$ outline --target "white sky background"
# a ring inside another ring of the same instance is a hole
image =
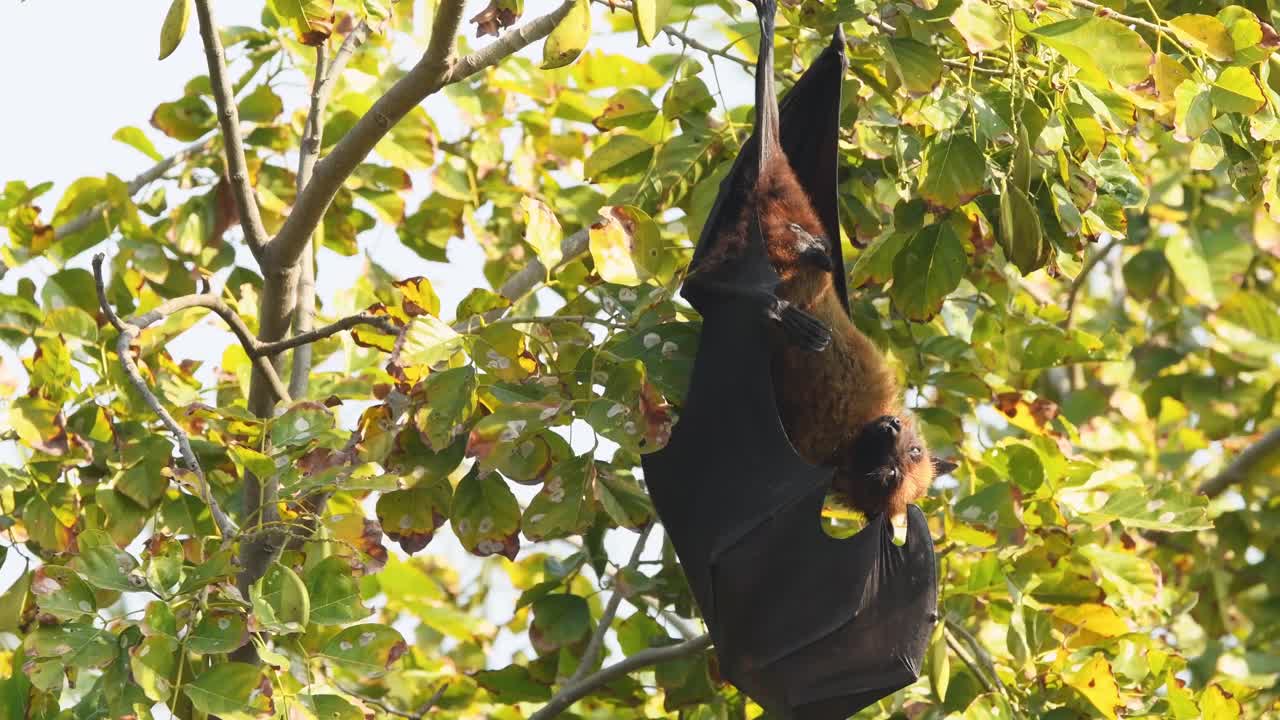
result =
[[[153,160],[110,137],[127,124],[142,128],[165,157],[184,145],[149,127],[150,113],[159,103],[179,98],[188,79],[208,73],[193,12],[184,41],[170,57],[158,62],[159,29],[170,0],[107,2],[100,0],[0,0],[0,26],[9,29],[0,50],[6,105],[0,112],[0,183],[21,179],[32,185],[53,180],[54,188],[39,200],[46,220],[67,186],[80,176],[112,173],[127,180],[152,166]],[[361,236],[361,249],[398,277],[428,276],[448,313],[471,288],[486,285],[481,272],[483,253],[473,241],[455,240],[448,248],[449,264],[427,262],[400,245],[394,227],[383,224]],[[505,622],[514,604],[514,594],[494,562],[482,563],[462,549],[446,525],[424,552],[440,555],[471,579],[485,567],[495,585],[487,604],[491,621]],[[192,358],[204,363],[201,375],[210,380],[223,348],[234,339],[209,318],[169,346],[176,359]],[[318,293],[326,306],[337,291],[353,285],[363,261],[323,251],[319,262]],[[258,25],[263,3],[259,0],[224,0],[214,5],[219,25]],[[752,90],[745,73],[723,60],[716,62],[722,87],[730,105],[748,101]],[[441,94],[423,103],[445,137],[456,137],[462,131],[450,104]],[[284,99],[286,114],[305,106],[308,80],[294,75],[276,89]],[[37,260],[0,278],[0,291],[11,293],[20,277],[42,278],[57,268]],[[615,530],[607,544],[615,561],[625,562],[635,535]],[[499,668],[525,640],[501,635],[489,660]],[[0,347],[0,373],[26,378],[16,353]],[[487,0],[469,0],[462,29],[473,49],[492,39],[475,40],[468,19],[485,5]],[[8,586],[23,566],[20,558],[12,552],[0,572],[0,589]],[[525,21],[554,8],[559,0],[530,0],[525,7]],[[402,42],[393,54],[402,61],[414,58],[425,48]],[[14,447],[0,448],[0,464],[22,462]],[[624,42],[592,42],[613,52],[634,43],[629,35]],[[661,534],[652,534],[645,557],[657,557]],[[656,52],[679,52],[661,35],[654,43]],[[416,173],[414,194],[420,197],[429,180]],[[72,260],[72,266],[87,268],[92,251]],[[419,38],[428,17],[418,1]],[[606,26],[601,7],[595,9],[597,33]],[[352,424],[359,408],[349,406],[341,415]],[[540,58],[541,41],[523,51]],[[239,264],[253,267],[252,260],[242,249]],[[714,35],[701,38],[719,47],[724,40]],[[644,60],[652,51],[638,49],[630,54]],[[517,486],[516,493],[526,500],[533,494]],[[96,251],[114,252],[110,240]],[[708,71],[706,78],[714,93],[717,87]],[[394,553],[399,547],[386,540]],[[696,56],[707,67],[707,57]]]

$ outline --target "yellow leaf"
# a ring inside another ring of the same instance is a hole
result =
[[[1053,608],[1052,614],[1059,619],[1076,626],[1081,629],[1106,637],[1114,637],[1126,634],[1131,631],[1124,619],[1108,606],[1097,604],[1084,604]]]
[[[1100,653],[1095,655],[1088,662],[1073,672],[1068,672],[1065,676],[1066,682],[1086,697],[1103,716],[1112,720],[1116,718],[1116,707],[1120,705],[1118,687],[1110,665]]]

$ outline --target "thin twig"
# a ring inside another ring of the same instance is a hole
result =
[[[1070,329],[1073,323],[1075,307],[1078,294],[1086,282],[1089,275],[1098,263],[1104,259],[1120,241],[1117,237],[1112,239],[1096,252],[1087,257],[1076,277],[1073,281],[1069,290],[1066,305],[1066,317],[1063,323],[1064,329]]]
[[[100,306],[109,321],[119,332],[116,350],[122,366],[131,384],[174,437],[187,468],[196,476],[200,491],[221,534],[223,545],[228,544],[239,532],[238,527],[223,511],[213,495],[203,470],[191,446],[188,436],[147,385],[132,357],[130,346],[145,327],[158,319],[154,311],[129,321],[122,321],[116,314],[107,297],[102,271],[103,254],[97,254],[93,259],[93,267],[96,289]]]
[[[618,678],[640,669],[664,662],[689,656],[711,647],[711,636],[705,634],[677,644],[656,648],[650,648],[636,653],[615,664],[602,669],[574,684],[566,685],[541,709],[529,716],[529,720],[548,720],[562,713],[578,700]]]
[[[417,712],[410,712],[398,709],[379,699],[367,696],[340,685],[337,686],[339,690],[362,702],[372,706],[388,714],[408,720],[422,720],[426,715],[439,701],[449,686],[449,682],[445,682],[434,692]]]
[[[640,532],[627,565],[615,573],[612,585],[614,589],[605,607],[596,629],[589,641],[577,669],[566,684],[571,686],[581,682],[599,658],[606,636],[623,598],[623,594],[619,586],[622,573],[636,568],[645,547],[646,542],[653,527],[652,522]]]
[[[400,330],[388,317],[361,313],[338,320],[327,326],[272,343],[265,343],[255,340],[251,355],[255,357],[265,357],[272,356],[293,348],[312,343],[359,325],[370,325],[389,334],[399,334]]]
[[[248,172],[235,97],[228,75],[225,53],[212,10],[212,0],[195,0],[195,4],[214,98],[223,139],[228,173],[246,241],[255,256],[261,263],[263,251],[268,241],[268,236],[262,221]]]
[[[754,72],[754,64],[743,58],[731,54],[723,49],[718,49],[704,44],[676,27],[669,25],[665,25],[658,30],[667,35],[673,40],[678,40],[685,45],[708,55],[722,58],[740,66],[749,72]],[[599,5],[610,8],[611,11],[620,9],[626,12],[632,12],[632,6],[630,2],[619,2],[615,0],[591,0]],[[739,42],[735,41],[730,46]]]
[[[1246,479],[1254,469],[1280,450],[1280,428],[1275,428],[1243,451],[1219,474],[1198,485],[1197,492],[1210,498],[1215,498],[1229,487]]]
[[[191,157],[207,151],[213,142],[214,136],[210,135],[187,146],[138,175],[128,185],[128,194],[131,196],[137,193],[150,183],[160,178],[172,168]],[[83,230],[102,217],[109,207],[109,203],[104,202],[97,204],[68,221],[57,226],[54,232],[55,241]]]
[[[949,58],[940,58],[942,63],[946,66],[982,74],[1002,77],[1006,75],[1006,71],[981,67],[962,60]],[[897,34],[897,29],[893,25],[874,15],[868,14],[861,18],[870,25],[888,34]],[[851,39],[848,46],[853,47]]]
[[[300,194],[309,182],[320,151],[324,122],[324,111],[325,99],[322,89],[327,78],[327,43],[322,43],[316,47],[315,73],[309,110],[299,148],[299,165],[296,187]],[[314,233],[308,240],[299,260],[299,276],[294,307],[293,328],[294,334],[303,334],[314,329],[316,298],[316,272]],[[289,391],[294,397],[304,397],[307,393],[312,365],[312,346],[305,343],[294,351]]]
[[[603,318],[584,315],[555,315],[551,316],[527,316],[505,317],[489,320],[483,316],[479,317],[474,316],[454,326],[455,330],[462,333],[473,332],[481,327],[491,325],[542,324],[549,324],[558,323],[580,325],[594,324],[616,330],[624,330],[628,328],[626,324]]]

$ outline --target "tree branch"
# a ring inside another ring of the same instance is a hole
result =
[[[117,355],[131,384],[174,437],[187,468],[196,476],[203,499],[209,508],[212,517],[221,534],[224,546],[239,533],[238,527],[223,511],[213,496],[202,467],[194,453],[187,435],[147,385],[132,357],[130,346],[144,328],[163,317],[155,310],[124,322],[117,316],[107,298],[102,271],[103,254],[96,254],[92,261],[97,294],[100,306],[109,321],[120,332],[116,347]]]
[[[569,12],[574,4],[573,0],[567,0],[551,12],[542,16],[521,27],[508,31],[484,48],[458,59],[449,72],[445,84],[449,84],[461,81],[480,71],[489,67],[549,34]]]
[[[1240,453],[1222,472],[1198,485],[1197,492],[1210,498],[1215,498],[1231,486],[1245,480],[1253,471],[1273,454],[1280,452],[1280,427],[1271,431]]]
[[[126,324],[143,329],[169,316],[190,308],[202,308],[212,311],[225,321],[256,367],[267,375],[272,390],[280,401],[291,402],[290,395],[266,358],[267,353],[261,352],[258,341],[254,338],[242,319],[218,297],[210,294],[194,294],[168,300],[146,313],[131,318]],[[99,266],[104,255],[99,254],[94,257],[95,267]]]
[[[359,325],[368,325],[373,326],[389,334],[399,334],[400,328],[396,326],[386,317],[362,313],[357,315],[346,317],[322,328],[272,343],[265,343],[255,340],[251,356],[258,357],[268,357],[293,348],[306,345]]]
[[[173,167],[188,159],[209,149],[215,136],[210,135],[187,146],[135,177],[128,185],[128,192],[131,196],[137,193],[150,183],[160,178]],[[109,203],[104,202],[96,205],[57,227],[54,232],[55,241],[83,230],[99,219],[109,209]]]
[[[623,598],[623,594],[619,587],[620,575],[627,570],[634,570],[637,566],[653,526],[652,522],[642,530],[636,542],[628,563],[616,573],[612,584],[614,589],[594,632],[590,639],[577,669],[566,684],[572,686],[582,681],[599,658],[606,636]]]
[[[309,182],[320,151],[323,130],[325,97],[323,91],[327,73],[327,43],[322,43],[316,47],[316,64],[310,106],[300,145],[297,181],[297,192],[301,193]],[[314,328],[316,298],[315,293],[316,272],[313,235],[308,238],[300,258],[299,278],[294,306],[293,330],[295,334],[306,333]],[[305,397],[308,389],[312,364],[312,347],[305,343],[294,352],[292,372],[289,389],[292,396]]]
[[[657,648],[651,648],[638,652],[611,666],[604,668],[575,684],[566,685],[541,709],[529,716],[529,720],[549,720],[569,708],[573,703],[617,678],[628,674],[639,669],[667,661],[681,658],[701,652],[711,646],[711,637],[705,634],[695,638],[673,645]]]
[[[453,37],[445,44],[446,29],[455,34],[462,12],[462,3],[452,0],[442,5],[433,28],[431,44],[421,60],[378,99],[316,167],[312,180],[296,200],[293,208],[276,237],[268,246],[267,256],[273,267],[291,267],[303,251],[306,240],[318,225],[332,200],[347,178],[397,122],[424,99],[448,84],[460,81],[546,36],[574,4],[568,0],[554,11],[504,35],[482,50],[451,62]]]
[[[212,0],[195,0],[195,4],[224,145],[228,174],[247,243],[260,263],[268,240],[248,172],[235,97],[228,75],[225,54],[212,12]]]

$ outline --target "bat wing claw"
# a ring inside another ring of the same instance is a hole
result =
[[[788,342],[803,349],[813,352],[821,352],[829,346],[832,338],[831,331],[827,326],[808,313],[785,301],[780,301],[770,312],[770,316],[779,322],[787,336]]]

